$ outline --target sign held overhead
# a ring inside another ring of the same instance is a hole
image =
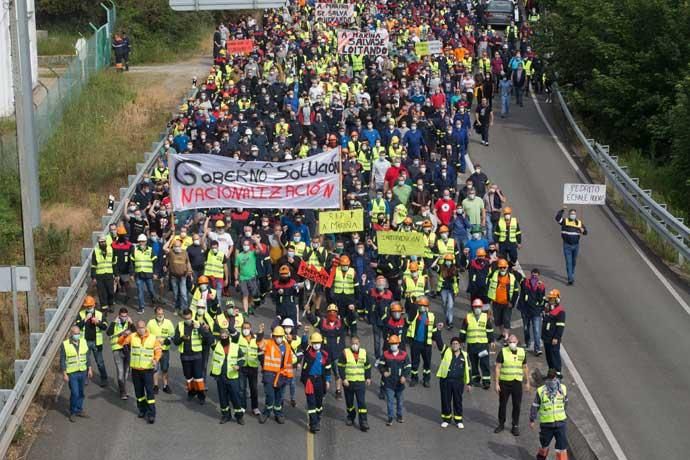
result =
[[[184,11],[237,10],[266,9],[281,8],[286,6],[286,1],[261,0],[251,1],[211,0],[169,0],[170,8],[176,11]]]
[[[565,183],[563,191],[563,204],[570,204],[593,205],[606,205],[606,184],[569,184]]]

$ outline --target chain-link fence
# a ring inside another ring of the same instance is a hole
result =
[[[100,27],[90,24],[95,32],[88,38],[81,38],[75,43],[76,52],[63,73],[57,73],[54,81],[47,85],[39,82],[46,94],[38,104],[34,104],[34,112],[38,150],[40,151],[57,128],[62,118],[64,111],[71,101],[77,96],[93,74],[109,66],[111,62],[111,38],[115,28],[117,16],[116,4],[109,0],[110,6],[100,3],[107,15],[107,22]],[[16,140],[14,135],[7,134],[0,137],[0,168],[16,170],[17,166]]]

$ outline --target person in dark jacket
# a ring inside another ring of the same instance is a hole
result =
[[[313,433],[320,431],[320,422],[323,409],[323,398],[330,386],[332,367],[328,352],[322,349],[323,339],[322,335],[318,332],[313,332],[309,338],[309,344],[306,349],[303,357],[302,370],[300,380],[305,388],[305,393],[307,401],[309,421],[309,430]]]
[[[387,413],[388,417],[386,425],[391,427],[394,417],[398,423],[403,423],[403,404],[404,400],[403,395],[405,384],[410,375],[411,363],[406,351],[400,349],[401,338],[397,335],[392,335],[387,339],[388,346],[388,350],[384,351],[381,361],[377,367],[382,376],[382,383],[384,390],[387,403]]]
[[[389,308],[393,300],[393,293],[387,286],[387,281],[382,275],[378,275],[375,281],[375,287],[369,290],[368,294],[365,298],[367,305],[367,309],[369,316],[369,321],[372,326],[374,345],[374,355],[377,361],[380,359],[383,353],[384,333],[384,322],[387,317]]]
[[[560,303],[560,292],[556,289],[552,289],[547,296],[548,307],[544,317],[542,328],[542,339],[544,343],[544,348],[549,369],[555,369],[559,378],[562,378],[561,369],[561,365],[560,348],[565,327],[565,319],[566,315],[565,311]]]
[[[187,396],[190,401],[196,396],[200,404],[204,405],[206,396],[206,390],[204,378],[204,364],[202,356],[202,348],[205,346],[209,347],[214,341],[214,337],[211,331],[206,324],[200,325],[200,323],[192,319],[193,313],[189,308],[182,311],[182,320],[177,324],[172,342],[178,346],[184,375],[186,380]]]
[[[523,323],[525,342],[525,349],[529,349],[532,338],[534,341],[534,353],[538,356],[542,355],[541,346],[541,338],[542,316],[544,308],[545,298],[545,284],[539,279],[540,273],[539,269],[535,268],[531,272],[531,276],[523,280],[521,284],[520,296],[517,309],[521,312]]]

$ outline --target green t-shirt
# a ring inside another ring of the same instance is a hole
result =
[[[462,206],[469,220],[471,225],[482,225],[481,212],[484,207],[484,201],[476,196],[473,200],[466,198],[462,201]]]
[[[397,199],[403,204],[407,206],[412,189],[409,185],[406,184],[402,185],[398,185],[394,186],[392,192]]]
[[[236,257],[236,263],[238,267],[240,281],[245,281],[253,279],[258,276],[256,254],[254,251],[251,250],[247,252],[239,252]]]

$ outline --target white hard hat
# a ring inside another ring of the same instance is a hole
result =
[[[286,318],[282,321],[281,325],[284,327],[294,327],[294,323],[292,319],[290,318]]]
[[[147,242],[148,240],[148,239],[145,234],[140,234],[137,239],[138,242]]]
[[[245,131],[245,135],[250,136],[252,135],[252,130],[248,128]]]

